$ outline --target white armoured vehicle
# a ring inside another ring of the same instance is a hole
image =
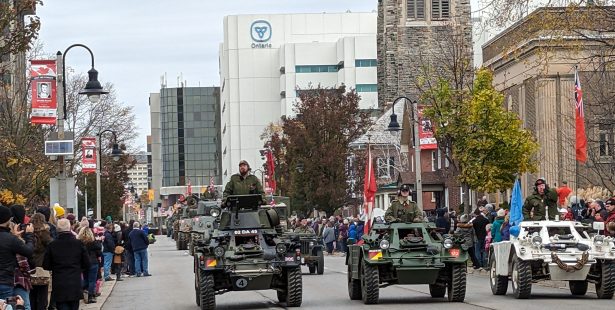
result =
[[[532,283],[548,280],[563,281],[568,281],[571,293],[575,295],[583,295],[587,293],[588,283],[594,283],[598,298],[605,299],[612,299],[615,291],[615,239],[599,235],[589,234],[591,227],[573,221],[525,221],[520,224],[520,232],[518,237],[511,236],[511,240],[493,243],[489,250],[491,291],[495,295],[506,295],[510,278],[514,296],[521,299],[530,298]]]

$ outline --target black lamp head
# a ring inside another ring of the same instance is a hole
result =
[[[390,119],[391,119],[387,129],[389,131],[400,131],[401,129],[401,127],[397,120],[397,114],[393,113],[392,113],[390,117]]]
[[[98,103],[102,94],[108,94],[109,92],[103,89],[101,84],[98,80],[98,72],[92,67],[88,72],[89,79],[85,87],[79,94],[86,94],[92,103]]]

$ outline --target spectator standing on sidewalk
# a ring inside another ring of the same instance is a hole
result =
[[[137,277],[146,276],[151,276],[148,270],[148,253],[147,251],[149,243],[148,237],[144,231],[140,229],[140,222],[134,222],[133,226],[133,230],[129,236],[135,259],[135,271]]]
[[[49,225],[46,223],[44,215],[40,213],[35,213],[30,220],[30,222],[33,226],[34,232],[34,245],[32,262],[35,265],[31,267],[36,269],[36,274],[41,277],[33,277],[32,283],[33,285],[30,294],[30,301],[31,309],[36,310],[46,310],[48,305],[48,293],[50,274],[42,268],[45,253],[48,246],[52,241]]]
[[[57,223],[58,238],[49,244],[43,263],[44,268],[52,271],[52,295],[58,310],[79,310],[79,302],[83,295],[81,279],[82,274],[90,269],[90,261],[86,250],[81,241],[77,240],[72,233],[70,222],[66,219],[60,219]]]
[[[11,231],[10,227],[12,214],[10,209],[0,204],[0,299],[4,299],[14,296],[15,276],[15,269],[17,265],[16,255],[19,254],[28,258],[32,257],[33,251],[33,247],[32,236],[33,228],[31,224],[27,225],[25,232],[20,229],[19,225],[15,225]],[[24,241],[20,240],[18,236],[22,237]]]
[[[115,241],[113,234],[114,226],[112,223],[108,223],[105,227],[104,237],[103,244],[104,272],[103,277],[104,281],[111,281],[110,272],[112,266],[114,251],[116,246]]]
[[[88,293],[87,303],[96,303],[95,291],[98,271],[102,265],[102,256],[101,243],[95,239],[93,232],[89,227],[82,227],[79,233],[78,238],[83,244],[87,252],[90,264],[90,268],[83,273],[84,287]]]
[[[124,244],[125,252],[125,258],[127,267],[126,274],[130,276],[135,275],[135,268],[134,255],[129,236],[133,229],[134,220],[130,220],[129,224],[128,224],[123,232],[122,236]]]
[[[487,234],[486,227],[490,222],[484,214],[484,207],[480,207],[475,210],[475,218],[470,222],[472,222],[476,238],[475,253],[476,258],[478,262],[479,267],[487,268],[487,254],[485,251],[485,241]]]
[[[325,227],[323,233],[323,242],[325,243],[328,255],[332,255],[333,253],[333,244],[335,240],[335,234],[332,222],[328,222]]]

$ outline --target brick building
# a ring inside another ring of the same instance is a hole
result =
[[[406,96],[412,99],[419,99],[421,87],[419,81],[426,79],[434,80],[438,77],[451,77],[453,73],[449,70],[451,62],[461,59],[472,61],[472,29],[470,0],[378,0],[378,91],[380,107],[386,110],[398,96]],[[440,150],[422,150],[421,157],[424,209],[429,210],[438,207],[457,208],[462,202],[462,193],[453,173]],[[407,152],[410,170],[398,174],[397,183],[408,183],[414,186],[414,153],[409,109],[405,109],[401,122],[403,129],[401,139],[402,149]],[[458,59],[450,59],[453,55],[457,55]]]
[[[572,189],[576,187],[577,167],[579,186],[598,185],[614,190],[615,184],[612,177],[615,172],[613,154],[615,94],[613,90],[615,83],[615,71],[603,65],[615,59],[612,49],[615,44],[615,31],[602,33],[600,40],[593,40],[585,33],[566,33],[565,29],[545,29],[543,20],[551,20],[550,24],[567,23],[566,8],[540,8],[493,38],[483,46],[483,65],[493,69],[495,87],[504,93],[506,109],[518,113],[525,127],[533,131],[540,145],[538,157],[539,171],[533,175],[522,175],[522,188],[525,196],[537,177],[545,177],[549,185],[561,184],[564,179]],[[574,93],[574,79],[575,65],[578,65],[584,100],[586,133],[588,140],[588,163],[577,165],[575,158]],[[579,14],[584,14],[588,8],[581,8]],[[611,6],[610,11],[615,15],[615,11]]]

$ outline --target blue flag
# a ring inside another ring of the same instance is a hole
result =
[[[513,189],[512,193],[510,213],[510,218],[509,222],[511,226],[518,226],[523,219],[523,215],[522,211],[523,201],[521,189],[520,180],[516,179]]]

